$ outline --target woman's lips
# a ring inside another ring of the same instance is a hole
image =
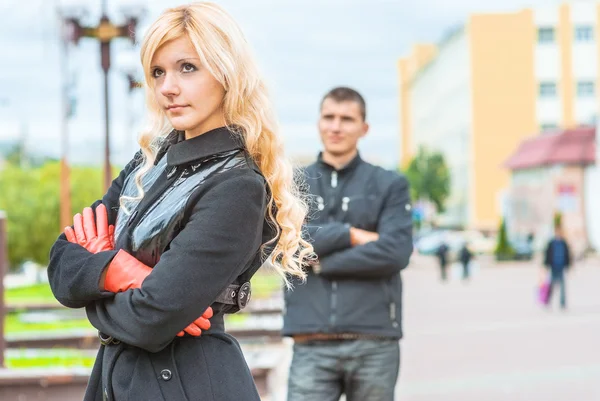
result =
[[[189,106],[186,105],[175,105],[171,106],[169,106],[168,105],[167,110],[171,112],[176,112],[181,111],[185,108]]]

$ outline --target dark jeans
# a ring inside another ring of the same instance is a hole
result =
[[[550,304],[552,295],[556,286],[559,286],[560,296],[560,306],[565,309],[566,305],[566,288],[564,274],[552,274],[551,279],[550,294],[549,292],[548,304]]]
[[[293,356],[289,374],[287,401],[338,401],[341,395],[345,393],[347,401],[393,401],[395,385],[398,377],[400,361],[399,340],[346,340],[342,341],[315,341],[304,343],[294,344]]]

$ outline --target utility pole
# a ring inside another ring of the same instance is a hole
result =
[[[134,124],[136,117],[135,112],[134,95],[133,97],[135,89],[143,88],[143,85],[141,81],[137,80],[132,72],[127,72],[126,75],[128,82],[129,105],[127,127],[127,134],[131,136],[134,129]],[[134,145],[132,149],[134,153],[137,149],[137,141],[134,137]]]
[[[92,38],[96,39],[100,42],[101,64],[104,80],[103,84],[104,88],[104,116],[105,124],[104,147],[104,189],[108,189],[112,180],[112,176],[110,158],[110,122],[109,99],[109,72],[111,64],[110,51],[110,44],[113,39],[122,38],[128,38],[135,44],[135,31],[138,21],[138,16],[128,16],[125,24],[121,25],[116,25],[112,23],[107,15],[107,7],[106,0],[102,0],[102,15],[98,25],[94,26],[82,26],[78,18],[71,17],[66,19],[66,23],[70,25],[72,34],[71,39],[75,45],[82,38]],[[141,8],[139,14],[141,15]]]
[[[59,59],[59,64],[61,79],[61,101],[62,105],[60,122],[61,126],[61,150],[60,173],[60,219],[61,229],[72,224],[71,208],[70,170],[68,160],[68,120],[71,114],[71,107],[69,95],[69,91],[70,77],[68,65],[68,51],[69,41],[73,34],[69,29],[72,26],[62,23],[63,19],[61,11],[57,8],[60,30],[60,41],[59,46],[60,50]]]

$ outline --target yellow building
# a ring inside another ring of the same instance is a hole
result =
[[[502,164],[524,138],[558,128],[566,128],[595,122],[598,106],[596,89],[598,77],[600,2],[586,1],[573,1],[563,4],[499,14],[473,14],[463,26],[452,31],[438,44],[415,44],[410,55],[399,60],[401,135],[400,160],[405,167],[420,145],[443,152],[451,170],[452,187],[447,211],[442,218],[442,223],[485,229],[496,229],[504,210],[506,192],[509,182],[509,172]]]

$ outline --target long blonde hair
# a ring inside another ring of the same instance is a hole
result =
[[[162,140],[173,128],[155,99],[151,74],[151,61],[158,48],[169,41],[186,35],[194,46],[203,65],[225,89],[223,104],[226,123],[233,131],[242,136],[248,153],[256,163],[267,181],[270,194],[266,218],[276,228],[277,236],[263,246],[263,250],[270,246],[273,250],[269,257],[271,264],[289,286],[288,274],[303,279],[307,276],[302,265],[314,257],[312,246],[302,238],[302,226],[307,214],[308,208],[295,183],[293,167],[284,154],[283,143],[279,135],[273,108],[245,37],[237,24],[221,7],[209,2],[199,2],[165,10],[148,30],[141,47],[141,60],[146,80],[146,98],[149,115],[149,127],[141,133],[139,141],[144,157],[144,163],[135,176],[140,198],[145,195],[140,180],[152,167]]]

